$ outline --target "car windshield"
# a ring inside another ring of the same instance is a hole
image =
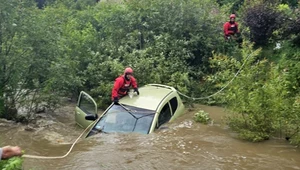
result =
[[[100,130],[106,133],[115,132],[121,132],[125,133],[134,132],[145,134],[148,134],[149,131],[152,123],[153,118],[155,114],[155,111],[144,109],[139,108],[131,106],[123,105],[113,105],[94,127],[93,129],[98,131]]]

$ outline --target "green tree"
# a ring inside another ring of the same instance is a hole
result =
[[[47,107],[51,105],[49,99],[56,95],[51,91],[43,91],[45,86],[45,82],[48,77],[49,71],[49,67],[54,58],[57,54],[56,46],[57,30],[44,16],[41,11],[36,8],[34,2],[4,1],[1,6],[1,17],[0,22],[1,28],[0,37],[1,46],[0,57],[1,72],[0,85],[1,93],[1,107],[2,109],[1,116],[10,119],[16,119],[17,109],[21,107],[27,108],[27,118],[31,118],[32,114],[38,106],[45,102]],[[56,100],[52,100],[53,103],[57,102]]]
[[[69,11],[73,15],[65,15],[66,21],[60,25],[62,26],[61,38],[58,44],[61,54],[51,66],[51,75],[47,82],[50,88],[57,89],[64,89],[64,94],[73,93],[76,91],[75,95],[82,90],[90,91],[95,96],[103,96],[103,100],[108,100],[110,95],[112,85],[115,78],[122,73],[125,66],[132,66],[139,81],[139,85],[150,83],[162,83],[176,86],[176,88],[188,91],[188,87],[189,77],[191,76],[195,79],[201,79],[205,72],[209,72],[208,59],[211,55],[212,50],[219,51],[223,49],[222,42],[225,43],[222,34],[222,26],[221,16],[217,4],[209,1],[200,1],[198,0],[182,2],[178,0],[168,1],[142,1],[134,0],[122,3],[101,3],[93,7],[87,7],[83,10],[69,8],[70,5],[62,5],[56,4],[53,8]],[[44,11],[48,12],[47,7]]]
[[[0,46],[1,44],[0,53],[0,73],[1,71],[0,80],[0,113],[1,117],[9,115],[15,109],[16,105],[15,97],[14,97],[17,92],[18,86],[22,85],[22,79],[24,75],[24,71],[27,66],[25,57],[28,57],[31,50],[26,46],[21,46],[24,45],[20,43],[19,39],[26,36],[25,32],[26,26],[26,19],[29,10],[25,10],[31,5],[26,2],[21,2],[14,0],[16,1],[1,1],[0,14]]]
[[[213,77],[218,78],[216,82],[221,83],[221,87],[232,78],[239,68],[243,67],[240,73],[230,85],[227,89],[224,90],[218,98],[226,102],[226,106],[230,112],[227,118],[227,123],[233,130],[237,131],[240,137],[252,141],[261,141],[266,139],[283,129],[279,122],[291,122],[290,124],[295,130],[296,124],[290,120],[298,120],[296,113],[298,109],[295,105],[297,99],[296,95],[291,95],[295,82],[289,78],[291,75],[279,66],[269,62],[265,59],[262,60],[257,57],[261,49],[252,50],[252,45],[248,46],[245,42],[243,50],[243,61],[238,61],[235,59],[220,55],[216,55],[211,61],[213,67],[219,70]]]
[[[252,42],[256,42],[254,43],[259,46],[263,46],[267,44],[269,40],[272,36],[274,31],[278,29],[286,23],[282,22],[287,20],[287,17],[281,12],[277,10],[274,4],[261,2],[255,3],[257,2],[250,3],[246,3],[244,4],[243,21],[244,25],[248,27],[250,31],[250,38]]]

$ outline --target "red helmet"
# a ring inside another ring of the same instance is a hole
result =
[[[126,69],[125,67],[124,74],[133,74],[133,72],[132,68],[128,67]]]
[[[236,18],[235,14],[231,14],[230,16],[230,20],[232,18]]]

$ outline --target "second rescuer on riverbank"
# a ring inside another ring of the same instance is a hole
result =
[[[115,79],[115,82],[112,91],[112,99],[114,103],[118,103],[120,98],[128,94],[128,92],[130,89],[131,86],[137,94],[138,96],[139,94],[138,88],[137,86],[137,82],[135,78],[133,76],[133,69],[129,67],[127,67],[124,72],[124,74]]]
[[[231,36],[235,36],[234,35],[239,33],[238,24],[235,20],[236,19],[236,15],[235,14],[231,14],[230,16],[230,20],[226,22],[223,26],[225,39],[227,40],[231,38],[233,37]]]

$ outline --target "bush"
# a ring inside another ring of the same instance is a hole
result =
[[[195,112],[194,119],[197,123],[198,122],[206,124],[208,124],[211,119],[209,116],[209,113],[206,112],[202,110],[198,111],[196,114]]]
[[[258,45],[266,45],[268,42],[269,38],[271,38],[273,31],[281,27],[282,24],[287,20],[282,13],[275,8],[270,5],[262,4],[258,4],[245,9],[245,11],[243,15],[243,19],[244,23],[250,30],[250,39]]]
[[[11,158],[7,160],[1,160],[0,163],[0,169],[3,170],[21,170],[22,168],[23,158],[19,157],[14,157],[12,158]]]
[[[298,67],[296,61],[292,62],[288,59],[290,62],[282,63],[280,66],[270,62],[266,59],[262,60],[258,59],[260,50],[253,51],[252,45],[247,45],[245,41],[242,51],[243,51],[243,60],[247,60],[241,72],[229,86],[215,98],[226,102],[227,109],[231,111],[227,117],[227,123],[231,129],[237,132],[241,138],[251,141],[259,141],[267,139],[276,132],[281,131],[280,121],[291,122],[290,125],[285,128],[289,130],[297,129],[297,125],[290,120],[298,120],[299,108],[297,104],[299,93],[296,87],[299,87],[297,79]],[[235,59],[220,55],[216,55],[211,60],[212,68],[218,68],[218,72],[211,77],[210,81],[214,81],[215,87],[223,87],[235,74],[239,68],[241,68],[242,62]],[[289,68],[289,72],[285,70]]]
[[[290,21],[289,24],[288,29],[286,31],[287,36],[295,46],[300,47],[300,17],[298,16],[297,18]]]
[[[239,136],[239,138],[249,141],[254,142],[258,142],[262,141],[267,140],[269,139],[269,135],[265,133],[252,131],[244,129],[242,130],[241,130],[238,136]]]

